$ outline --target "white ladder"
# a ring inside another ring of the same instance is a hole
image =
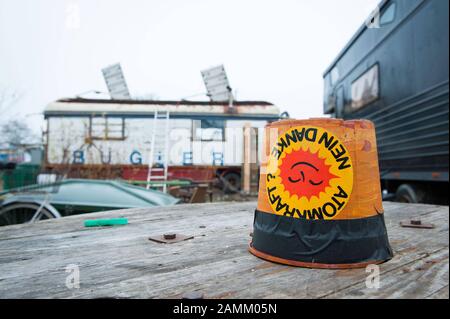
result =
[[[167,186],[168,166],[169,162],[168,158],[169,150],[169,117],[170,119],[169,111],[155,111],[154,116],[151,144],[148,167],[147,186],[145,187],[149,190],[151,186],[162,188],[163,192],[167,192]],[[162,167],[154,167],[156,155],[163,160],[158,162],[164,166]],[[151,185],[151,182],[157,180],[162,182]],[[155,175],[154,172],[162,172],[162,175]]]

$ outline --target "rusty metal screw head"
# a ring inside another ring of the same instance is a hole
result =
[[[422,224],[421,220],[417,219],[413,219],[409,222],[413,225],[420,225]]]
[[[171,240],[176,238],[176,234],[174,233],[167,233],[169,234],[165,234],[164,233],[163,238],[167,240]]]

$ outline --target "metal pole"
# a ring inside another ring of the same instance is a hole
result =
[[[229,108],[232,108],[233,106],[233,96],[231,87],[227,87],[229,94]]]

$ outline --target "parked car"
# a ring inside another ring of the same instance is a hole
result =
[[[71,215],[127,208],[163,206],[169,206],[178,203],[179,199],[162,192],[131,185],[127,183],[118,181],[75,179],[67,179],[49,184],[41,185],[37,184],[14,189],[0,193],[0,226],[32,222],[45,219],[58,218]]]

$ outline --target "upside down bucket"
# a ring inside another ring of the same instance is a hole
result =
[[[253,237],[249,247],[251,253],[266,260],[296,266],[315,268],[357,268],[390,260],[393,255],[389,242],[384,219],[382,201],[375,130],[373,123],[366,120],[310,119],[308,120],[283,120],[268,124],[265,129],[265,158],[261,167],[258,203],[255,213]]]

